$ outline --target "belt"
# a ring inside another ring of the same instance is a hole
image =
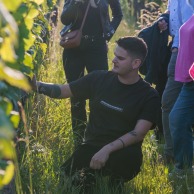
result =
[[[100,39],[104,39],[103,34],[102,36],[88,35],[82,35],[82,38],[86,40],[92,41],[92,42]]]

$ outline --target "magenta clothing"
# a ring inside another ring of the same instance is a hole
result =
[[[188,82],[193,81],[190,76],[189,73],[189,69],[193,63],[194,61],[194,14],[193,14],[190,19],[181,26],[180,31],[180,36],[178,56],[177,58],[175,70],[175,80],[181,82]]]

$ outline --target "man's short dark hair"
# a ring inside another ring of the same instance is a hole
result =
[[[143,60],[144,61],[147,54],[147,46],[143,39],[138,37],[133,36],[129,36],[127,37],[123,37],[119,39],[116,41],[118,45],[119,46],[126,50],[128,52],[133,56],[131,57],[138,58],[142,61],[143,64]]]

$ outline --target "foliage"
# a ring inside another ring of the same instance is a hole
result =
[[[145,8],[141,10],[140,16],[137,22],[139,28],[141,29],[149,26],[153,24],[159,17],[162,13],[164,13],[167,7],[167,1],[163,1],[163,4],[162,5],[158,4],[155,2],[151,1],[151,2],[145,4]]]
[[[27,76],[31,77],[34,66],[41,63],[35,59],[42,57],[43,60],[48,46],[44,42],[42,36],[42,31],[48,31],[49,25],[44,16],[45,12],[52,8],[56,1],[54,0],[47,2],[43,0],[16,0],[18,1],[12,0],[7,1],[5,0],[1,0],[0,3],[0,188],[8,183],[12,179],[14,172],[14,163],[16,163],[16,159],[13,138],[16,134],[16,130],[20,121],[19,109],[17,103],[17,101],[21,99],[22,95],[30,91],[30,86],[28,82]]]
[[[168,1],[166,0],[121,0],[121,3],[124,14],[125,20],[127,20],[127,23],[131,23],[135,22],[136,23],[139,19],[139,18],[142,14],[142,10],[145,9],[147,9],[147,5],[156,4],[161,7]],[[152,13],[152,10],[150,10],[150,13]]]
[[[148,2],[145,6],[145,8],[141,10],[141,14],[137,23],[138,24],[140,29],[147,27],[153,24],[158,19],[162,12],[160,6],[157,4],[153,2],[149,3]]]

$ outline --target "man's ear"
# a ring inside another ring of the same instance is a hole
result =
[[[133,70],[134,69],[138,69],[139,68],[141,64],[141,60],[139,59],[134,59],[132,63]]]

